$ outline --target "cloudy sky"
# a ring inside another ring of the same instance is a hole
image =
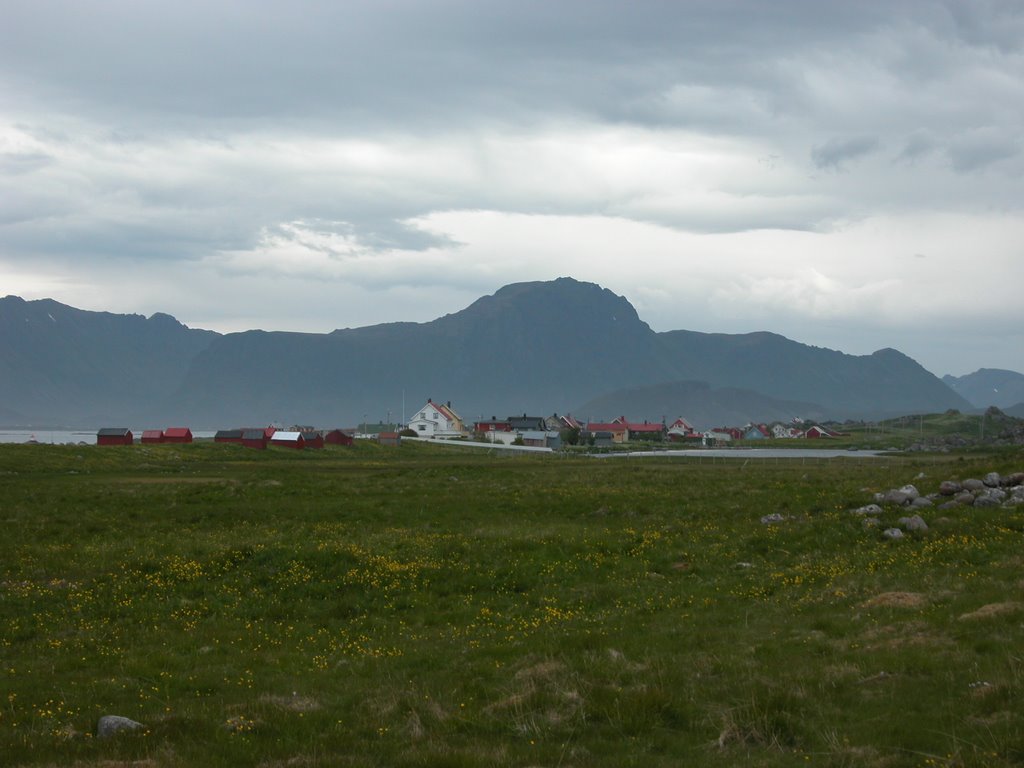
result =
[[[428,321],[514,282],[574,276],[626,296],[655,330],[774,331],[807,343],[861,355],[891,345],[938,374],[964,374],[983,366],[1024,370],[1024,8],[1018,0],[934,0],[822,2],[818,0],[560,0],[384,0],[341,2],[0,0],[0,292],[119,312],[168,312],[194,328],[324,331],[394,320]]]

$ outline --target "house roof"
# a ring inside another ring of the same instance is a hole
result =
[[[148,430],[144,430],[142,434],[143,439],[159,438],[163,437],[163,432],[158,429],[152,429]]]
[[[220,430],[215,433],[215,439],[239,439],[243,437],[244,431],[239,429],[233,429],[229,430]]]
[[[630,432],[660,432],[664,430],[664,425],[660,423],[641,423],[643,424],[628,423],[627,426]]]
[[[248,429],[242,430],[242,436],[243,440],[264,440],[268,438],[264,429],[260,428],[258,429]]]
[[[296,442],[300,440],[305,440],[304,436],[301,432],[295,431],[286,431],[280,430],[275,432],[271,439],[272,442]]]
[[[164,437],[185,437],[191,434],[190,428],[184,427],[172,427],[174,428],[169,428],[164,431]]]
[[[506,420],[513,428],[521,430],[526,429],[542,429],[546,426],[544,417],[522,415],[524,416],[509,416]]]
[[[100,428],[97,433],[97,436],[103,437],[122,436],[127,436],[131,431],[127,428],[108,428]]]
[[[592,432],[598,432],[602,431],[609,432],[625,432],[627,428],[626,424],[616,421],[607,423],[591,422],[587,423],[587,431]]]

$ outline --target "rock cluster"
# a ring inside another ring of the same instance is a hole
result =
[[[1014,507],[1024,505],[1024,472],[1017,472],[1003,476],[996,472],[990,472],[982,478],[970,478],[962,480],[945,480],[940,483],[937,492],[925,495],[921,494],[916,486],[910,484],[874,494],[874,502],[852,510],[852,514],[865,517],[865,526],[871,527],[879,525],[877,517],[883,514],[886,507],[904,509],[915,513],[898,518],[897,527],[887,528],[882,534],[884,538],[896,540],[903,537],[905,533],[928,531],[928,524],[917,512],[931,508],[942,510],[966,506],[977,508],[994,507]]]

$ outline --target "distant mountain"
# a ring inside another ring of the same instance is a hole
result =
[[[1009,407],[1003,409],[1006,414],[1020,419],[1024,419],[1024,401],[1013,406]]]
[[[189,329],[166,314],[155,314],[148,319],[139,315],[121,315],[75,309],[52,300],[25,301],[15,295],[0,299],[0,401],[3,405],[0,417],[6,424],[87,427],[115,422],[122,425],[178,389],[185,369],[218,334],[208,331]]]
[[[972,373],[957,378],[950,375],[943,376],[942,381],[976,407],[983,409],[993,405],[1002,409],[1008,408],[1024,402],[1024,374],[1008,370],[983,368]]]
[[[738,335],[652,331],[626,299],[596,285],[564,279],[509,285],[459,311],[427,323],[394,323],[316,334],[253,331],[223,335],[189,329],[164,314],[147,318],[84,312],[51,301],[25,302],[12,296],[0,301],[0,366],[16,375],[2,377],[4,407],[28,420],[73,426],[186,424],[206,428],[275,422],[337,426],[409,415],[430,397],[451,403],[466,420],[505,414],[564,412],[620,390],[637,390],[648,402],[610,410],[633,418],[656,417],[687,386],[695,407],[720,408],[708,414],[757,413],[759,420],[800,407],[832,417],[873,416],[970,407],[966,401],[908,357],[889,349],[862,357],[811,347],[769,333]],[[706,382],[707,390],[694,389],[693,381]]]
[[[609,421],[616,416],[625,415],[631,420],[671,423],[681,415],[695,427],[702,430],[718,426],[741,426],[750,422],[789,422],[795,417],[819,420],[825,416],[825,409],[816,404],[776,399],[748,389],[724,388],[714,389],[704,382],[676,382],[645,387],[621,390],[594,398],[574,409],[571,413],[581,420]]]

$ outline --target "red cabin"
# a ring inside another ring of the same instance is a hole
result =
[[[168,443],[193,443],[193,436],[189,428],[173,427],[165,430],[163,434],[163,442]]]
[[[340,429],[334,429],[327,433],[324,439],[327,444],[348,446],[352,446],[354,442],[354,439],[352,435]]]
[[[133,445],[134,441],[133,433],[128,428],[101,428],[97,434],[97,445],[105,446],[116,445]]]
[[[144,444],[160,443],[163,442],[163,432],[160,430],[144,430],[142,434],[141,441]]]

